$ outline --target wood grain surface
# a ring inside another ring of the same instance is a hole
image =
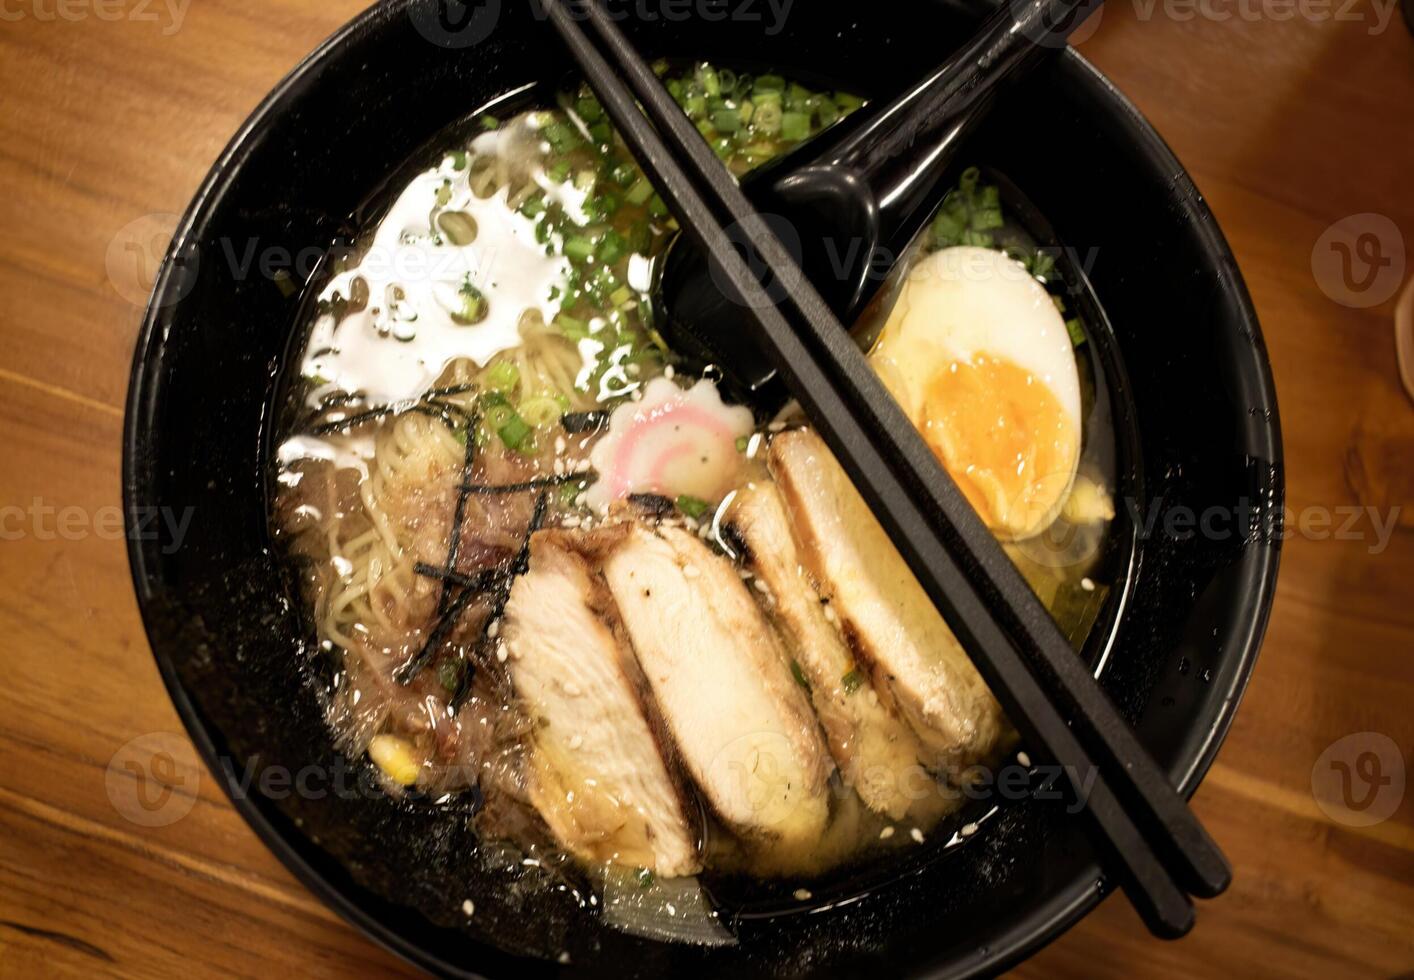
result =
[[[361,0],[198,0],[177,19],[163,0],[0,0],[0,507],[0,634],[6,675],[0,685],[0,974],[17,977],[107,974],[137,977],[411,974],[412,970],[360,937],[299,885],[260,844],[191,756],[149,653],[134,603],[118,514],[121,411],[147,270],[107,260],[137,218],[181,212],[214,158],[256,103],[296,61],[362,6]],[[1237,867],[1233,889],[1202,908],[1197,931],[1177,944],[1150,940],[1124,901],[1115,898],[1017,972],[1032,976],[1394,976],[1414,970],[1414,804],[1407,797],[1387,820],[1362,828],[1324,814],[1312,793],[1313,768],[1328,746],[1350,733],[1381,732],[1414,762],[1414,405],[1399,386],[1391,326],[1394,299],[1363,309],[1333,302],[1312,267],[1313,250],[1330,225],[1351,214],[1383,214],[1405,235],[1392,275],[1405,279],[1414,238],[1414,41],[1387,2],[1113,0],[1082,49],[1140,107],[1188,166],[1231,240],[1261,316],[1277,380],[1286,441],[1289,502],[1302,530],[1287,540],[1272,627],[1236,724],[1195,805]],[[177,767],[159,776],[190,811],[166,827],[133,823],[111,802],[105,775],[119,748],[143,733],[169,733]],[[1318,515],[1345,506],[1371,507],[1385,521],[1402,506],[1383,549],[1367,522],[1362,539],[1337,540]],[[1380,255],[1395,254],[1386,229]]]

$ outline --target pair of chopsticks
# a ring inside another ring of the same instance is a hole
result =
[[[711,257],[742,307],[743,342],[761,344],[1023,736],[1044,762],[1061,766],[1074,798],[1082,801],[1098,834],[1101,855],[1152,932],[1170,938],[1187,933],[1195,917],[1189,896],[1210,897],[1224,891],[1232,875],[1224,857],[1146,751],[873,371],[856,345],[658,79],[596,0],[545,0],[549,17],[608,114],[686,233]],[[775,303],[723,227],[733,228],[784,297]],[[585,34],[589,24],[605,53]]]

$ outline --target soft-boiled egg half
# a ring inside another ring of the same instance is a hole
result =
[[[997,537],[1015,541],[1038,534],[1055,519],[1076,476],[1081,444],[1080,387],[1071,340],[1061,315],[1044,287],[1018,262],[998,250],[961,246],[941,250],[920,261],[910,272],[869,358],[881,377],[974,508]]]

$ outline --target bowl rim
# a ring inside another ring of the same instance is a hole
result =
[[[376,3],[340,27],[293,67],[258,104],[214,161],[174,231],[137,334],[124,411],[122,485],[125,520],[130,521],[152,488],[137,464],[147,445],[151,405],[158,394],[157,377],[166,339],[158,328],[164,299],[195,227],[206,219],[223,184],[230,180],[253,136],[270,123],[291,93],[364,32],[384,20],[405,15],[406,3]],[[172,658],[152,640],[157,627],[149,605],[154,598],[151,543],[127,534],[129,565],[143,626],[168,695],[202,759],[239,815],[298,881],[376,944],[416,967],[441,975],[480,976],[449,964],[379,921],[312,865],[262,810],[253,795],[238,792],[234,774],[225,764],[198,708],[187,694]],[[1141,112],[1103,73],[1071,46],[1056,57],[1070,60],[1133,138],[1137,150],[1150,165],[1172,175],[1170,194],[1182,204],[1186,221],[1205,252],[1232,272],[1214,287],[1235,307],[1252,339],[1252,358],[1241,370],[1260,409],[1267,411],[1258,440],[1274,470],[1279,495],[1284,494],[1283,449],[1274,380],[1256,313],[1230,246],[1187,170]],[[1084,870],[1048,900],[1012,922],[1003,937],[973,958],[919,972],[932,977],[994,975],[1024,960],[1074,926],[1115,888],[1093,858]],[[1279,534],[1253,558],[1248,590],[1257,602],[1236,650],[1228,654],[1235,666],[1216,715],[1200,741],[1169,775],[1185,799],[1193,795],[1225,740],[1248,684],[1271,615],[1281,548]]]

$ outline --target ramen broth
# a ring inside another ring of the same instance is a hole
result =
[[[877,583],[854,581],[842,556],[881,554],[881,568],[899,560],[885,540],[830,531],[856,522],[818,490],[840,476],[798,409],[771,415],[730,403],[707,376],[690,374],[654,330],[648,304],[654,263],[678,227],[586,88],[506,117],[477,116],[431,164],[407,181],[319,288],[276,455],[273,529],[296,560],[321,647],[337,667],[327,693],[328,720],[343,749],[375,766],[388,793],[438,804],[478,793],[480,835],[597,875],[607,894],[632,897],[624,927],[634,931],[674,902],[712,913],[690,882],[696,874],[742,874],[798,884],[824,872],[928,841],[960,804],[968,765],[998,762],[1014,737],[963,657],[938,665],[944,679],[967,676],[954,718],[935,718],[933,700],[890,680],[867,633],[880,614]],[[1084,643],[1108,590],[1093,578],[1112,515],[1114,433],[1081,322],[1068,321],[1065,351],[1080,392],[1075,469],[1041,533],[1003,543],[1077,650]],[[859,107],[859,99],[702,64],[658,69],[714,150],[740,176]],[[1000,206],[995,186],[970,169],[918,243],[908,268],[972,249],[1002,250],[1039,290],[1056,284],[1053,264]],[[896,282],[862,325],[888,353],[916,329],[897,312],[912,294]],[[746,759],[792,774],[741,788],[720,771]],[[714,730],[735,711],[745,731],[775,740],[744,747]],[[930,607],[910,610],[900,623],[936,616]],[[667,937],[713,942],[710,929]],[[907,378],[889,386],[906,401]]]

